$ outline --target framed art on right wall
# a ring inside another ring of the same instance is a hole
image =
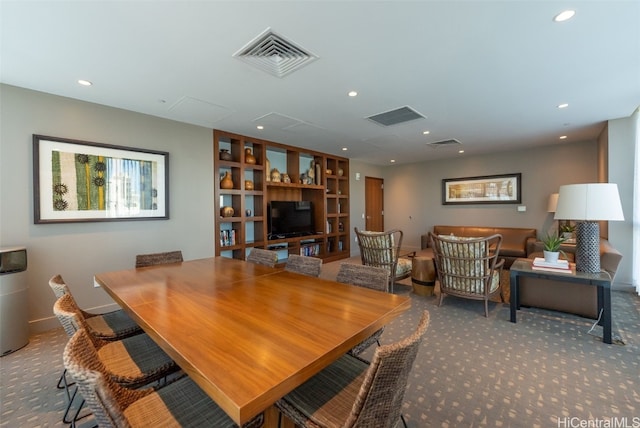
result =
[[[442,205],[448,205],[475,204],[517,204],[521,203],[521,173],[506,174],[446,179],[442,179]]]

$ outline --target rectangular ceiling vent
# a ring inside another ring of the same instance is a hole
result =
[[[413,120],[420,119],[424,119],[425,117],[408,106],[405,106],[400,108],[386,112],[367,117],[370,120],[380,125],[384,126],[388,126],[395,125]]]
[[[446,139],[448,140],[444,140],[436,142],[431,143],[427,143],[427,145],[433,148],[437,148],[441,147],[450,146],[461,145],[461,142],[456,139]]]
[[[239,50],[233,56],[250,64],[276,77],[281,78],[319,58],[319,57],[279,35],[267,28],[266,30]]]

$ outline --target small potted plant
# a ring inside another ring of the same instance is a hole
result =
[[[558,261],[559,255],[562,251],[560,249],[561,244],[567,240],[562,236],[554,234],[548,234],[541,238],[544,247],[543,248],[544,258],[546,262],[553,263],[557,263]]]
[[[568,222],[560,226],[560,232],[565,240],[571,239],[573,238],[573,234],[575,230],[575,225],[572,225],[572,224]]]

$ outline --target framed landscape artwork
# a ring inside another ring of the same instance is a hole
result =
[[[446,179],[442,179],[442,205],[467,204],[516,204],[521,203],[521,173]]]
[[[169,219],[168,173],[169,169],[169,153],[163,152],[38,135],[33,135],[34,223],[88,222],[107,221]]]

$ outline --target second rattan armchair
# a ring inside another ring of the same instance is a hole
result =
[[[412,262],[407,256],[415,255],[415,251],[402,256],[400,255],[403,236],[402,230],[395,229],[384,232],[366,231],[361,231],[356,227],[354,230],[358,240],[362,264],[367,266],[380,267],[386,269],[390,275],[389,281],[391,293],[394,289],[394,282],[411,276]]]

